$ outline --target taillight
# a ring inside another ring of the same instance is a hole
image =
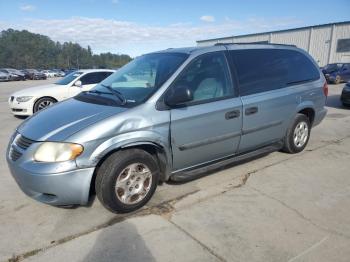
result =
[[[328,95],[328,86],[327,82],[325,82],[323,88],[324,95],[327,97]]]

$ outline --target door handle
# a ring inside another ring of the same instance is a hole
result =
[[[238,110],[232,110],[234,111],[230,111],[225,114],[225,119],[227,120],[239,117],[240,115],[240,111]]]
[[[245,115],[250,115],[254,114],[258,112],[258,107],[251,107],[246,109],[245,110]]]

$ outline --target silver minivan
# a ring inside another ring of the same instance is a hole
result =
[[[158,184],[165,181],[189,181],[221,166],[278,150],[296,154],[304,149],[309,140],[311,128],[320,123],[326,114],[325,104],[328,91],[326,82],[316,63],[306,52],[293,46],[270,44],[223,44],[209,47],[170,49],[140,56],[114,73],[92,89],[48,108],[27,119],[15,131],[9,143],[7,154],[8,165],[14,178],[25,193],[38,201],[58,206],[62,205],[87,204],[91,193],[95,191],[98,198],[106,208],[114,212],[130,212],[144,206],[153,195]]]

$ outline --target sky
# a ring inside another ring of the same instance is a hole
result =
[[[196,40],[292,28],[320,24],[345,21],[350,21],[350,0],[294,0],[290,1],[276,0],[247,0],[243,1],[229,0],[218,0],[214,1],[204,0],[162,0],[55,0],[0,0],[0,30],[11,28],[20,30],[25,29],[32,32],[46,35],[55,41],[70,41],[79,43],[84,47],[90,45],[94,53],[108,52],[124,54],[128,54],[134,57],[145,53],[173,47],[196,46]]]

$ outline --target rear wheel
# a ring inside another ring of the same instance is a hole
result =
[[[55,99],[48,97],[44,97],[39,99],[35,102],[33,109],[34,114],[35,113],[43,109],[52,105],[57,102]]]
[[[303,114],[297,114],[291,127],[289,128],[285,137],[285,139],[283,151],[293,154],[296,153],[303,151],[307,144],[309,140],[311,128],[311,125],[309,120],[308,117]]]
[[[103,206],[113,212],[120,213],[124,213],[131,212],[140,208],[148,202],[156,190],[159,178],[159,169],[152,155],[140,149],[131,149],[127,150],[119,151],[109,156],[102,164],[98,170],[95,183],[95,188],[97,196]]]

